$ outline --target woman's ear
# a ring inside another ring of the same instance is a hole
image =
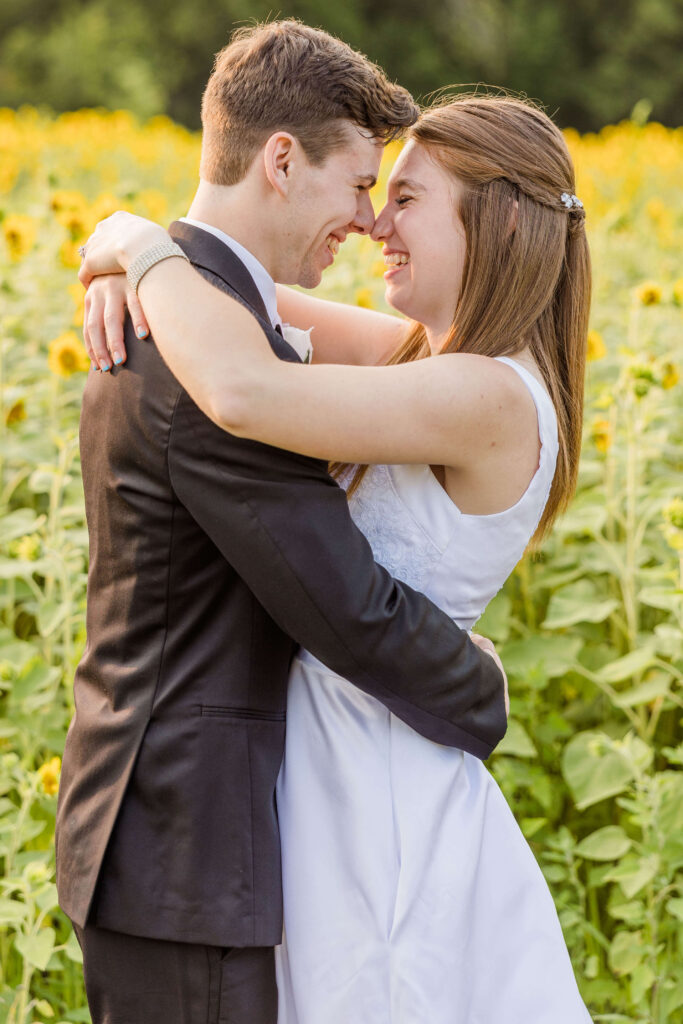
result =
[[[286,132],[276,132],[268,138],[263,151],[264,170],[267,179],[272,188],[283,197],[287,196],[291,188],[292,178],[294,169],[300,157],[300,148],[295,137]]]

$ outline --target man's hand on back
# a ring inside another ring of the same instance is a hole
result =
[[[470,636],[471,640],[481,649],[491,656],[499,668],[503,676],[504,684],[504,693],[506,713],[509,717],[509,712],[510,708],[509,704],[508,681],[502,662],[496,651],[494,644],[491,640],[473,632]]]

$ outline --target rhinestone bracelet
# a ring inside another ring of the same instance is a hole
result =
[[[131,290],[137,294],[140,283],[144,275],[156,264],[171,257],[180,257],[189,262],[188,258],[180,246],[172,241],[153,244],[136,257],[129,266],[126,273],[128,284]]]

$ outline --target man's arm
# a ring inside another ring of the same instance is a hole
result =
[[[374,559],[368,543],[351,519],[345,494],[328,475],[325,463],[226,434],[207,418],[182,390],[174,414],[169,445],[169,469],[177,496],[283,630],[333,670],[379,700],[406,723],[431,740],[465,750],[481,758],[487,757],[506,732],[503,678],[492,658],[473,644],[465,632],[423,595],[394,580]]]

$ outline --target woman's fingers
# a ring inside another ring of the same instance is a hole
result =
[[[84,336],[86,350],[97,368],[107,371],[113,365],[119,365],[126,361],[127,355],[124,334],[125,313],[128,306],[138,336],[145,337],[149,334],[147,322],[137,296],[128,289],[125,275],[119,273],[95,278],[87,290],[85,303]]]
[[[89,313],[90,298],[87,292],[86,293],[84,304],[84,312],[83,333],[84,343],[87,355],[91,362],[91,366],[94,370],[99,368],[96,361],[88,330],[87,322]]]
[[[100,370],[107,371],[111,368],[112,360],[108,349],[104,323],[105,313],[105,297],[102,289],[93,287],[88,290],[86,298],[84,330],[84,335],[88,339],[87,344],[91,358],[97,365]]]
[[[136,293],[129,289],[126,294],[126,302],[131,319],[134,326],[136,336],[140,339],[145,339],[149,336],[150,330],[139,299]]]
[[[114,365],[119,365],[124,361],[126,354],[123,336],[123,329],[125,313],[125,306],[122,302],[122,297],[120,291],[116,286],[107,287],[104,310],[104,326],[107,346]]]

